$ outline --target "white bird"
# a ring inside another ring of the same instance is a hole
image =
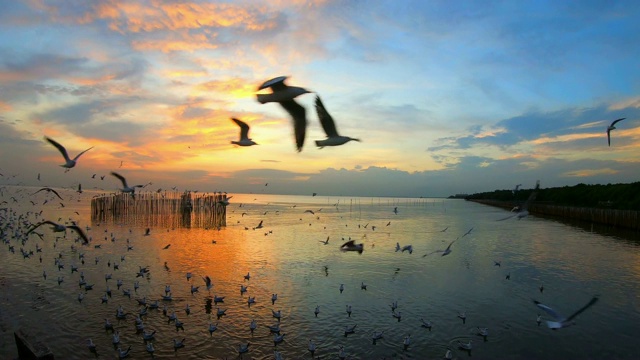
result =
[[[155,330],[151,332],[143,331],[143,340],[148,341],[153,339],[156,332]]]
[[[340,289],[340,292],[341,294],[344,290],[344,284],[340,284],[339,291]]]
[[[257,327],[257,322],[254,320],[252,320],[249,327],[251,332],[253,332]]]
[[[117,331],[115,331],[112,336],[112,343],[114,344],[118,344],[120,343],[119,332]]]
[[[247,302],[248,302],[249,307],[250,305],[255,303],[255,296],[253,297],[249,297]]]
[[[357,326],[357,323],[356,325],[350,326],[345,326],[345,335],[354,333]]]
[[[275,350],[274,351],[274,359],[277,360],[282,360],[284,359],[282,354],[279,351]]]
[[[269,328],[270,332],[276,333],[280,332],[280,328],[279,324],[278,324],[271,326],[266,326]]]
[[[334,120],[328,112],[319,97],[320,96],[316,96],[315,104],[318,117],[324,131],[328,138],[324,140],[315,140],[316,145],[320,148],[327,146],[337,146],[342,145],[350,141],[356,141],[360,142],[359,139],[339,135],[336,128]]]
[[[181,340],[180,341],[174,338],[173,341],[174,345],[174,349],[176,349],[181,348],[185,346],[184,341],[185,343],[186,338],[184,338]]]
[[[397,319],[398,322],[401,321],[401,313],[399,310],[398,312],[394,312],[393,311],[392,316]]]
[[[105,319],[105,321],[104,326],[105,330],[113,330],[113,326],[108,319]]]
[[[463,324],[466,323],[466,313],[464,312],[459,312],[457,316],[457,318],[458,316],[461,320],[462,318]]]
[[[272,295],[271,302],[272,300],[272,305],[274,305],[276,300],[277,300],[278,297],[277,294],[273,293]]]
[[[362,253],[364,249],[364,244],[361,243],[356,245],[355,240],[349,240],[339,248],[343,251],[356,251],[360,253]]]
[[[488,328],[484,327],[477,327],[477,333],[479,336],[483,336],[486,339],[487,336],[489,335]]]
[[[340,346],[338,355],[339,359],[343,360],[346,359],[346,353],[344,349],[344,346]]]
[[[202,278],[205,282],[207,290],[210,290],[213,286],[211,279],[209,276],[206,276]]]
[[[45,136],[45,140],[57,148],[64,158],[65,160],[65,164],[59,166],[66,168],[67,170],[65,171],[67,171],[75,166],[80,156],[84,154],[86,152],[93,148],[93,146],[79,153],[74,159],[70,159],[66,149],[62,145],[50,138]]]
[[[216,324],[210,323],[209,326],[209,330],[211,336],[217,329],[217,322]]]
[[[558,313],[550,307],[543,304],[533,299],[534,304],[547,313],[553,317],[556,321],[546,321],[548,327],[552,329],[558,329],[570,326],[576,324],[572,320],[577,316],[586,310],[593,305],[598,301],[598,297],[594,296],[587,304],[582,307],[566,318]]]
[[[538,313],[536,320],[539,327],[542,321],[542,316],[539,314]]]
[[[220,296],[214,295],[214,303],[224,302],[224,298],[225,298],[224,296]]]
[[[325,245],[327,245],[329,242],[329,235],[325,241],[318,241],[321,243]]]
[[[431,331],[432,325],[433,324],[429,321],[425,321],[425,320],[421,318],[422,325],[421,326],[425,328],[429,329],[429,331]]]
[[[410,335],[408,335],[404,338],[403,342],[403,346],[405,350],[409,347],[410,343]]]
[[[615,124],[627,118],[621,118],[614,121],[607,127],[607,132],[608,144],[610,147],[610,132],[615,129],[616,129]]]
[[[457,343],[459,348],[469,351],[472,349],[472,340],[469,340],[468,343],[463,343],[462,341],[458,340]]]
[[[276,311],[272,310],[272,315],[274,318],[281,319],[281,310]]]
[[[123,350],[120,348],[117,349],[119,358],[122,359],[127,358],[129,354],[132,347],[130,345],[127,350]]]
[[[308,345],[308,349],[310,352],[313,357],[315,350],[316,352],[316,346],[310,338]]]
[[[508,216],[504,218],[499,219],[496,221],[502,221],[515,217],[519,220],[529,215],[528,209],[530,204],[535,200],[540,185],[539,180],[536,183],[536,185],[534,190],[530,195],[526,201],[522,204],[522,206],[517,207],[518,211],[514,214]]]
[[[372,336],[372,340],[375,341],[379,340],[383,338],[383,335],[384,331],[383,331],[379,333],[375,331],[374,331]]]
[[[251,277],[249,271],[245,276],[244,274],[244,279],[246,280],[250,280]]]
[[[33,226],[25,235],[26,237],[37,228],[44,224],[48,224],[52,226],[51,229],[54,232],[65,232],[67,228],[73,230],[83,239],[83,244],[89,244],[89,239],[82,229],[75,225],[64,225],[56,223],[52,221],[43,221]]]
[[[275,335],[274,333],[274,344],[277,344],[283,341],[286,334],[287,333],[280,334],[276,333]]]
[[[224,315],[226,315],[226,309],[223,309],[217,308],[217,316],[220,317]]]
[[[190,278],[191,280],[192,274],[191,272],[187,272],[186,274],[186,278],[189,282]]]
[[[240,344],[238,348],[238,353],[241,354],[248,352],[248,351],[250,344],[251,343],[246,343],[248,344]]]
[[[241,146],[247,146],[258,145],[258,144],[254,142],[251,138],[247,137],[250,129],[249,125],[244,122],[240,120],[235,118],[231,118],[231,120],[235,122],[240,128],[240,137],[239,141],[231,141],[231,144],[233,144]]]
[[[150,342],[146,344],[146,350],[149,354],[153,354],[155,350],[153,346],[153,343]]]
[[[320,312],[319,305],[317,305],[314,311],[315,317],[317,317]]]
[[[121,175],[115,172],[111,172],[110,174],[120,180],[123,186],[123,188],[119,189],[124,193],[129,193],[133,195],[135,193],[135,189],[138,188],[142,188],[145,186],[143,185],[136,185],[129,187],[125,178]]]
[[[435,253],[442,253],[442,256],[445,256],[451,253],[451,247],[453,244],[457,239],[453,241],[452,241],[445,250],[437,250],[426,254],[422,256],[425,257]]]
[[[444,359],[450,360],[448,359],[453,359],[453,355],[450,349],[447,349],[446,354],[445,352]]]
[[[280,76],[265,82],[259,86],[258,90],[271,88],[272,94],[257,94],[258,101],[262,104],[269,102],[278,102],[290,115],[294,123],[294,130],[296,141],[296,146],[299,153],[302,149],[305,138],[307,123],[305,108],[295,102],[294,97],[311,92],[301,87],[292,87],[285,84],[286,76]]]
[[[95,342],[94,344],[91,338],[89,338],[88,341],[88,347],[91,352],[96,352],[96,347]]]
[[[349,317],[351,316],[352,310],[352,306],[350,305],[346,305],[346,311]]]

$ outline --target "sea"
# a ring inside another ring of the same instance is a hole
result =
[[[48,347],[57,359],[118,358],[118,349],[131,349],[127,359],[273,359],[278,355],[285,359],[443,359],[447,353],[458,359],[640,359],[640,346],[634,341],[640,330],[640,234],[619,229],[533,216],[497,221],[509,215],[508,211],[458,199],[232,194],[226,210],[226,226],[206,228],[173,221],[149,223],[142,217],[113,222],[92,220],[90,202],[98,193],[58,189],[63,201],[47,190],[34,194],[38,188],[4,186],[0,192],[0,239],[0,359],[18,358],[13,332],[21,329]],[[43,220],[78,225],[92,241],[83,246],[72,229],[57,234],[44,224],[27,237],[26,230]],[[538,301],[566,319],[596,297],[597,302],[570,320],[575,324],[554,331],[545,322],[555,319],[533,302]],[[146,332],[156,331],[152,341],[155,352],[149,355],[141,332],[136,327],[137,316],[144,307],[137,300],[160,303],[140,318]],[[341,246],[350,240],[363,245],[363,251],[342,251]],[[278,325],[284,341],[275,344],[271,328]],[[183,326],[178,328],[167,316],[174,313]],[[115,316],[119,306],[128,314],[123,320]],[[249,343],[248,352],[239,354],[239,345]],[[171,301],[161,300],[170,285]],[[113,332],[119,332],[120,343],[113,345]],[[214,285],[208,290],[203,279],[208,276]],[[81,278],[94,288],[87,291],[80,283]],[[96,352],[88,349],[88,338],[96,344]],[[184,341],[184,347],[174,349],[174,340]],[[313,355],[308,348],[311,340],[317,346]],[[112,323],[114,330],[105,329],[105,319]],[[108,286],[112,294],[102,303]],[[486,328],[487,336],[479,335],[479,328]],[[412,251],[395,251],[411,245]],[[223,302],[214,302],[214,297],[224,297]],[[383,336],[373,342],[374,332]],[[253,319],[258,328],[249,329]],[[471,350],[459,347],[471,343]],[[138,277],[141,268],[149,271]]]

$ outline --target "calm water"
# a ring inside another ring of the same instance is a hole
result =
[[[143,317],[146,330],[155,330],[155,358],[204,359],[239,358],[237,348],[240,343],[252,343],[243,359],[272,359],[276,348],[287,359],[311,358],[306,346],[311,338],[317,345],[316,357],[335,360],[342,345],[350,359],[411,359],[442,358],[449,347],[461,359],[640,358],[635,338],[640,328],[640,258],[638,235],[596,232],[533,216],[520,220],[495,222],[507,214],[502,210],[459,200],[315,197],[303,196],[235,195],[227,209],[227,227],[220,230],[153,227],[149,236],[144,236],[145,224],[90,223],[88,194],[74,199],[71,191],[66,191],[64,209],[56,202],[40,205],[50,195],[5,189],[3,198],[17,213],[43,209],[43,219],[75,219],[81,227],[90,226],[91,246],[74,245],[72,233],[54,243],[55,234],[43,226],[44,240],[32,235],[24,245],[5,228],[13,253],[4,244],[0,250],[0,358],[17,358],[12,331],[22,327],[48,345],[58,359],[86,359],[94,357],[85,344],[89,337],[96,343],[99,357],[116,358],[111,332],[104,329],[104,318],[109,319],[121,335],[121,348],[132,346],[131,359],[149,358],[141,334],[136,332],[134,317],[140,308],[135,298],[160,299],[166,285],[171,285],[173,301],[164,303],[185,325],[178,331],[158,309]],[[567,316],[598,294],[601,301],[576,318],[577,325],[555,331],[536,324],[538,309],[531,301],[537,299]],[[285,340],[275,347],[268,326],[278,324],[271,310],[282,310],[281,333],[286,333]],[[348,236],[366,245],[363,254],[339,251],[339,246]],[[421,255],[445,247],[473,227],[470,234],[456,241],[449,256]],[[69,269],[75,263],[95,289],[86,291],[79,287],[80,274]],[[114,314],[119,304],[133,314],[118,322]],[[457,341],[474,340],[471,353],[457,348]],[[413,245],[414,254],[395,252],[395,244]],[[186,338],[186,347],[174,351],[172,339]],[[215,286],[207,292],[201,276],[210,275]],[[486,341],[475,333],[478,326],[490,328]],[[389,305],[397,300],[401,321],[394,318]],[[150,276],[136,278],[139,266],[149,266]],[[113,293],[107,304],[100,304],[108,283]],[[373,331],[384,331],[384,338],[373,345],[371,338]],[[53,260],[61,253],[65,268],[59,272]],[[421,317],[434,323],[431,331],[421,327]],[[344,327],[358,324],[355,333],[345,337]],[[225,296],[224,303],[211,304],[212,295]],[[34,256],[24,259],[19,248],[34,251]],[[209,336],[208,323],[218,323],[218,330]],[[253,335],[248,327],[253,318],[259,323]],[[411,345],[404,351],[403,338],[411,334]],[[227,315],[217,320],[216,308],[226,309]],[[240,284],[248,285],[248,293],[240,294]],[[256,303],[248,307],[248,296],[255,296]],[[123,296],[122,289],[131,289],[131,298]],[[466,311],[466,324],[456,316]],[[189,292],[192,284],[200,287],[197,293]],[[121,279],[125,285],[118,291],[116,280]],[[76,299],[81,292],[86,294],[82,303]],[[262,219],[264,228],[252,230]],[[321,307],[317,318],[313,315],[316,305]],[[351,318],[344,310],[352,304]],[[107,273],[113,274],[113,280],[104,280]],[[13,203],[9,196],[15,196],[21,203]],[[117,271],[107,262],[120,264]],[[32,213],[27,216],[33,222],[38,221]],[[273,306],[271,294],[279,295]],[[134,248],[127,252],[127,239]],[[60,286],[56,277],[65,276]],[[134,293],[135,280],[141,287]],[[319,243],[329,237],[329,245]],[[194,273],[188,282],[186,272]],[[78,257],[84,252],[85,264]],[[249,271],[250,281],[242,278]],[[183,310],[190,305],[190,316]]]

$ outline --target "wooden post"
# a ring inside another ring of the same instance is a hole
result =
[[[47,346],[43,344],[33,337],[29,335],[21,329],[18,329],[14,334],[15,339],[18,351],[19,360],[54,360],[54,356]]]

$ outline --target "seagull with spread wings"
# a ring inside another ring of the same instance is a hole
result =
[[[610,138],[610,132],[615,129],[616,129],[615,124],[627,118],[621,118],[616,120],[615,120],[607,127],[607,131],[608,145],[610,146],[611,141]]]
[[[455,241],[459,240],[457,239],[453,241],[452,241],[445,250],[437,250],[426,254],[422,256],[425,257],[435,253],[442,253],[441,257],[442,256],[445,256],[451,253],[451,247]]]
[[[85,233],[82,230],[82,229],[75,225],[68,225],[68,226],[51,221],[43,221],[33,226],[26,234],[27,236],[36,229],[41,226],[47,224],[51,225],[54,232],[65,232],[67,228],[74,230],[83,240],[83,244],[88,244],[89,240]]]
[[[75,166],[80,156],[86,152],[93,148],[93,146],[79,153],[75,158],[71,159],[68,154],[66,148],[59,143],[54,140],[50,138],[45,136],[45,140],[51,144],[59,150],[65,160],[65,164],[59,166],[66,168],[66,172],[67,171]]]
[[[47,191],[47,192],[55,194],[60,200],[63,200],[63,198],[59,195],[60,194],[53,189],[48,187],[44,187],[39,190],[35,192],[32,194],[30,195],[34,195],[42,191]]]
[[[125,178],[121,175],[115,172],[111,172],[110,174],[117,178],[121,181],[123,185],[123,189],[119,189],[124,193],[129,193],[133,196],[135,192],[135,188],[141,188],[145,186],[143,185],[136,185],[129,187]]]
[[[240,120],[235,118],[231,118],[231,120],[235,122],[240,128],[240,137],[239,141],[231,141],[231,144],[233,144],[241,146],[247,146],[258,145],[258,144],[248,137],[248,134],[250,129],[249,125],[244,122]]]
[[[273,91],[269,94],[257,94],[257,100],[262,104],[269,102],[277,102],[287,111],[292,118],[294,125],[294,129],[297,151],[301,151],[304,143],[306,132],[307,122],[306,115],[306,111],[304,107],[294,101],[294,98],[302,94],[311,93],[309,90],[299,87],[288,86],[283,82],[288,78],[285,76],[280,76],[265,82],[259,86],[258,90],[269,88]]]
[[[548,327],[554,330],[570,326],[576,324],[572,320],[577,316],[586,310],[593,305],[598,301],[598,297],[594,296],[588,303],[566,318],[558,313],[550,307],[539,302],[540,301],[533,300],[534,304],[544,311],[548,314],[552,316],[556,321],[546,321]]]
[[[327,146],[337,146],[342,145],[350,141],[356,141],[360,142],[359,139],[339,135],[336,128],[334,120],[331,115],[327,111],[319,97],[320,96],[316,96],[315,104],[318,117],[323,129],[327,136],[327,139],[323,140],[315,140],[316,145],[320,148]]]

